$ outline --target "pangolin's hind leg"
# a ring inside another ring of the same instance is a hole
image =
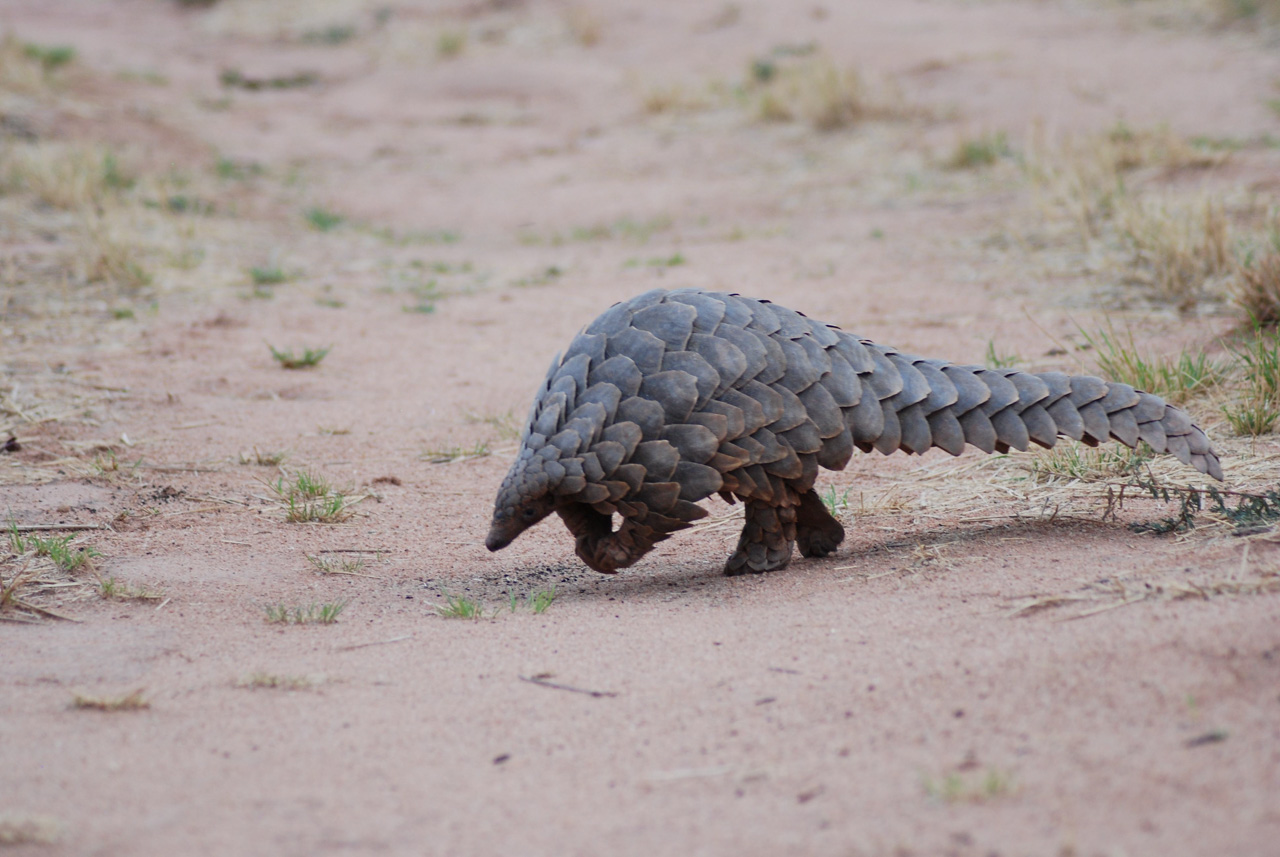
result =
[[[796,511],[796,542],[801,554],[806,557],[824,557],[834,553],[844,538],[845,532],[841,523],[828,512],[821,499],[815,491],[809,490],[800,496],[800,504]]]
[[[758,500],[748,499],[745,504],[745,523],[737,548],[726,563],[725,574],[732,576],[753,573],[761,573],[785,568],[790,561],[796,537],[796,506],[773,506]]]

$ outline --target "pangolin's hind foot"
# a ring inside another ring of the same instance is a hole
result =
[[[846,536],[842,524],[828,512],[820,497],[811,489],[800,496],[800,504],[796,514],[796,542],[802,556],[819,558],[833,554]]]
[[[796,507],[774,507],[756,500],[748,500],[745,505],[745,523],[737,548],[727,561],[725,567],[726,575],[732,576],[773,571],[784,568],[790,563],[796,536]]]

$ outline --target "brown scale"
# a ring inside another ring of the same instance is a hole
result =
[[[989,453],[1052,446],[1061,435],[1092,446],[1113,439],[1133,448],[1140,440],[1221,481],[1221,465],[1205,434],[1181,411],[1151,394],[1094,377],[956,365],[899,353],[766,301],[693,289],[674,291],[653,290],[610,308],[577,336],[554,362],[536,397],[517,457],[499,492],[487,545],[496,551],[554,511],[575,537],[577,555],[595,570],[609,574],[634,563],[659,542],[708,514],[697,503],[713,494],[746,504],[745,523],[737,548],[726,563],[726,574],[762,572],[786,567],[797,545],[804,556],[827,556],[837,549],[845,534],[813,489],[820,467],[842,470],[855,450],[919,454],[936,447],[958,456],[967,444]]]

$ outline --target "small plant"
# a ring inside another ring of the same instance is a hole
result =
[[[923,788],[930,798],[948,803],[966,802],[981,803],[1013,792],[1015,788],[1014,779],[1009,772],[989,768],[979,777],[968,777],[958,772],[949,772],[938,782],[929,777],[923,778]]]
[[[150,702],[143,697],[144,689],[140,688],[122,696],[100,696],[75,693],[70,706],[75,709],[104,711],[102,712],[136,711],[150,708]]]
[[[436,42],[436,52],[442,59],[453,59],[460,55],[467,46],[467,35],[464,31],[456,30],[445,30],[438,34]]]
[[[344,494],[336,490],[322,477],[307,471],[299,471],[290,478],[281,475],[274,483],[268,483],[268,487],[276,494],[284,508],[286,521],[296,523],[339,523],[352,517],[351,507],[362,498],[353,501]]]
[[[242,89],[248,91],[260,91],[276,89],[288,89],[306,87],[319,83],[319,78],[314,72],[302,71],[294,74],[261,78],[248,77],[237,69],[225,69],[219,76],[219,80],[223,87]]]
[[[484,416],[470,413],[464,415],[464,420],[468,423],[488,426],[495,431],[500,439],[513,441],[519,438],[523,427],[512,411],[508,410],[504,414]]]
[[[1228,220],[1221,204],[1208,200],[1196,206],[1130,200],[1117,209],[1121,230],[1131,249],[1130,270],[1139,282],[1149,285],[1156,298],[1173,303],[1182,310],[1190,309],[1205,297],[1211,285],[1230,276],[1234,268]]]
[[[592,47],[599,43],[602,35],[602,28],[600,20],[594,12],[588,8],[581,6],[574,6],[569,9],[565,17],[566,26],[576,42],[584,47]]]
[[[1023,361],[1017,354],[998,354],[993,340],[989,340],[986,351],[985,362],[987,366],[993,369],[1012,368]]]
[[[834,517],[838,517],[840,513],[848,508],[848,498],[850,493],[850,489],[846,489],[838,494],[835,486],[829,486],[820,496],[823,503],[829,513]]]
[[[541,590],[530,595],[528,599],[528,605],[534,614],[542,614],[549,608],[554,601],[557,594],[554,586],[545,590]]]
[[[262,466],[278,466],[286,460],[288,454],[282,450],[263,452],[255,446],[251,453],[239,453],[239,463],[245,465],[252,464]]]
[[[1260,321],[1255,320],[1253,334],[1245,344],[1232,349],[1233,356],[1242,364],[1246,380],[1252,393],[1259,398],[1280,405],[1280,333],[1263,331]]]
[[[50,72],[70,63],[76,58],[76,52],[74,47],[67,45],[51,45],[47,46],[31,43],[23,44],[23,53],[27,58],[39,63],[46,72]]]
[[[365,567],[366,563],[364,559],[360,557],[351,558],[339,557],[324,557],[304,554],[305,558],[322,574],[359,575]]]
[[[163,597],[160,593],[156,592],[145,586],[136,586],[119,581],[111,576],[99,579],[99,590],[103,598],[110,600],[138,600],[149,601],[158,600]]]
[[[253,267],[249,268],[249,274],[252,281],[255,286],[264,286],[280,284],[286,282],[288,278],[283,269],[278,266]]]
[[[345,601],[289,607],[283,604],[270,605],[265,608],[266,622],[270,624],[334,624],[349,602]]]
[[[643,260],[638,258],[633,258],[628,260],[624,263],[624,267],[638,267],[643,266],[659,268],[673,267],[687,264],[687,259],[678,251],[667,257],[652,257]]]
[[[264,171],[261,165],[255,163],[238,161],[225,157],[220,157],[215,161],[214,171],[218,178],[226,180],[244,181],[256,176],[261,175]]]
[[[275,689],[291,691],[311,689],[315,683],[307,676],[295,676],[279,675],[262,672],[255,672],[237,682],[238,687],[253,689]]]
[[[975,169],[991,166],[1001,159],[1012,155],[1006,136],[1002,131],[994,134],[984,135],[976,138],[960,140],[945,165],[952,170]]]
[[[1222,411],[1233,431],[1237,436],[1248,437],[1255,437],[1270,433],[1275,429],[1280,413],[1276,405],[1265,400],[1252,399],[1236,406],[1223,406]]]
[[[76,550],[71,547],[74,536],[42,538],[34,535],[22,537],[15,524],[11,524],[9,536],[14,552],[20,554],[29,552],[48,558],[63,572],[73,573],[91,565],[93,559],[101,557],[100,553],[91,546]]]
[[[1250,252],[1235,266],[1237,274],[1232,296],[1234,301],[1257,326],[1272,328],[1280,324],[1280,223],[1271,240],[1272,247]]]
[[[310,30],[302,34],[301,40],[305,43],[336,46],[347,42],[355,38],[357,34],[356,27],[349,25],[339,25],[335,24],[316,30]]]
[[[491,451],[488,444],[484,442],[479,442],[472,447],[450,447],[425,451],[422,456],[428,463],[437,464],[444,464],[484,457],[490,455]]]
[[[345,218],[338,214],[319,207],[310,207],[304,213],[304,218],[311,227],[322,232],[332,231],[345,222]]]
[[[477,620],[483,618],[484,612],[483,604],[477,599],[471,599],[461,595],[455,595],[442,591],[442,596],[445,600],[445,604],[436,606],[437,615],[446,618]]]
[[[1139,479],[1134,484],[1153,498],[1167,503],[1177,501],[1180,505],[1179,514],[1156,521],[1129,525],[1134,532],[1157,534],[1191,531],[1195,526],[1195,516],[1205,510],[1207,503],[1210,512],[1235,526],[1237,530],[1246,530],[1264,524],[1268,525],[1280,519],[1280,491],[1274,488],[1260,494],[1247,492],[1223,491],[1213,487],[1202,489],[1162,485]],[[1234,508],[1227,505],[1227,497],[1238,497]]]
[[[1256,436],[1272,432],[1280,418],[1280,333],[1263,330],[1261,322],[1255,317],[1253,335],[1243,344],[1231,347],[1231,353],[1242,368],[1246,386],[1243,402],[1223,407],[1223,412],[1236,435]]]
[[[308,347],[304,349],[301,355],[295,355],[293,349],[277,350],[274,346],[268,345],[274,359],[280,364],[282,368],[292,370],[316,367],[330,351],[331,347],[313,349]]]
[[[553,265],[545,268],[529,276],[512,281],[512,286],[519,287],[539,286],[548,284],[554,282],[564,274],[564,270],[558,266]]]

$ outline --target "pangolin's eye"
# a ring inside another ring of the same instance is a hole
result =
[[[520,513],[521,517],[526,521],[532,522],[537,516],[537,511],[532,507],[524,507]]]

